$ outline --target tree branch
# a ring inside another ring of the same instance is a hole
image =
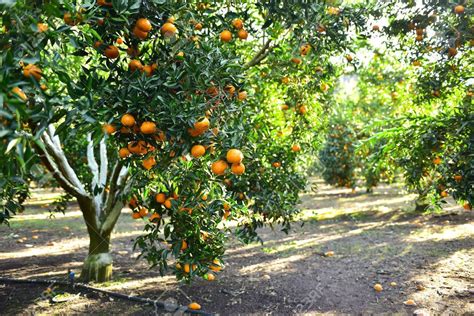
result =
[[[91,133],[87,133],[87,158],[88,164],[92,174],[91,190],[93,197],[96,216],[99,216],[101,211],[101,205],[102,201],[100,193],[96,193],[97,190],[103,190],[103,186],[100,186],[99,181],[99,167],[95,159],[94,154],[93,142],[92,140]]]
[[[273,50],[274,47],[270,47],[271,41],[273,40],[269,39],[267,41],[261,49],[249,62],[244,65],[244,68],[249,68],[254,66],[260,63],[263,59],[267,57],[269,53]]]

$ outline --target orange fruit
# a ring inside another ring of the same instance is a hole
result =
[[[472,209],[472,205],[471,207],[470,203],[466,202],[463,206],[464,209],[467,210],[471,210]]]
[[[299,58],[291,58],[291,61],[296,64],[301,64],[302,60]]]
[[[463,14],[465,11],[465,9],[463,5],[456,5],[454,8],[454,12],[457,14]]]
[[[209,281],[214,281],[215,279],[215,275],[211,273],[207,273],[205,276],[205,279]]]
[[[229,163],[236,164],[241,163],[244,157],[242,152],[240,150],[236,149],[231,149],[227,152],[226,157],[226,158]]]
[[[448,192],[447,191],[443,191],[439,194],[442,195],[440,196],[444,198],[448,196]]]
[[[235,175],[242,175],[245,171],[245,167],[243,163],[233,163],[231,167],[231,172]]]
[[[47,90],[48,88],[45,84],[41,84],[40,87],[43,91]]]
[[[112,6],[112,3],[110,2],[106,2],[106,0],[97,0],[97,4],[100,6]]]
[[[129,62],[129,70],[133,72],[134,71],[138,70],[142,70],[143,69],[143,65],[142,64],[139,60],[134,59]]]
[[[104,50],[104,54],[107,58],[111,59],[115,59],[119,57],[119,52],[118,48],[112,45],[110,45]]]
[[[415,62],[414,60],[412,64],[414,64],[412,65],[417,67],[421,66],[421,62],[418,60],[415,60]]]
[[[423,39],[423,35],[417,35],[415,39],[417,40],[415,41],[422,41]]]
[[[138,219],[141,218],[140,214],[138,213],[140,212],[133,212],[132,214],[132,218],[134,219]]]
[[[305,44],[300,47],[300,55],[304,56],[308,54],[310,52],[311,48],[312,47],[308,44]]]
[[[170,37],[174,36],[177,31],[177,29],[174,24],[170,23],[171,22],[165,22],[161,28],[161,33],[166,37]]]
[[[328,251],[324,253],[324,256],[329,257],[335,256],[334,255],[334,251]]]
[[[140,129],[141,133],[148,135],[149,134],[154,134],[156,131],[157,130],[156,125],[154,122],[146,121],[141,124]]]
[[[219,91],[216,86],[212,86],[206,89],[206,93],[212,97],[214,97],[218,96],[219,92]]]
[[[273,161],[272,166],[276,168],[280,168],[281,167],[281,163],[279,162],[274,162]]]
[[[291,149],[293,152],[297,152],[301,150],[301,147],[297,144],[293,144],[291,148]]]
[[[74,25],[74,21],[71,14],[68,12],[67,12],[63,15],[63,19],[66,24],[70,25]]]
[[[442,159],[439,157],[435,157],[437,158],[433,159],[433,163],[436,165],[440,165],[442,163]]]
[[[103,42],[101,41],[95,41],[93,47],[97,49],[101,46],[102,46]]]
[[[161,218],[161,217],[158,213],[154,213],[150,216],[149,221],[152,222],[156,220],[158,220],[158,222]]]
[[[119,37],[118,39],[117,37],[116,43],[120,45],[124,43],[123,39]]]
[[[145,65],[142,70],[148,78],[149,77],[152,75],[153,70],[151,66],[149,65]]]
[[[246,100],[248,95],[246,91],[240,91],[238,94],[237,98],[239,101],[243,101]]]
[[[23,68],[23,75],[26,77],[34,77],[38,82],[42,77],[42,70],[37,66],[33,64],[29,64]]]
[[[414,300],[412,299],[409,299],[403,303],[406,305],[409,306],[415,306],[416,304]]]
[[[208,199],[208,195],[207,194],[203,194],[201,198],[204,202],[205,201]]]
[[[373,25],[372,28],[373,31],[379,31],[380,29],[381,28],[377,25]]]
[[[148,209],[144,207],[142,207],[141,209],[140,207],[139,214],[141,217],[146,217],[144,216],[148,215]]]
[[[239,38],[239,39],[244,40],[246,40],[248,37],[248,32],[244,29],[240,29],[242,30],[239,30],[237,34]]]
[[[239,30],[243,28],[243,21],[240,19],[237,18],[232,21],[232,25],[237,29]]]
[[[286,104],[282,104],[284,105],[281,105],[281,110],[288,110],[289,108],[290,107]]]
[[[188,307],[189,309],[193,310],[197,310],[201,309],[201,308],[200,304],[196,303],[197,302],[193,302],[189,304]]]
[[[164,204],[164,205],[167,209],[171,209],[172,205],[172,198],[168,198],[168,200],[167,198],[163,204]]]
[[[163,204],[166,200],[166,195],[163,193],[159,193],[155,195],[155,199],[157,203]]]
[[[21,88],[17,87],[13,87],[15,88],[11,88],[13,89],[11,90],[13,94],[17,95],[18,97],[24,101],[26,101],[28,98]]]
[[[204,155],[205,153],[205,147],[199,144],[198,145],[194,145],[191,149],[191,154],[194,158],[198,158]]]
[[[299,108],[299,113],[303,115],[307,113],[307,107],[305,105],[301,105]]]
[[[223,175],[228,167],[228,163],[223,160],[218,160],[214,162],[213,162],[211,166],[211,168],[212,172],[216,175]]]
[[[142,161],[142,165],[146,170],[150,170],[152,168],[156,165],[156,161],[154,157],[152,156],[151,156]]]
[[[422,28],[417,28],[416,31],[416,35],[420,35],[419,36],[424,34],[424,29]]]
[[[375,284],[374,287],[373,287],[376,292],[380,292],[384,289],[383,288],[381,284]]]
[[[110,135],[114,133],[115,133],[116,129],[115,128],[112,124],[104,124],[103,126],[103,130],[106,134]]]
[[[202,132],[206,131],[208,130],[210,125],[210,121],[205,117],[203,119],[194,123],[194,129],[199,131]]]
[[[42,22],[38,23],[37,24],[38,32],[44,32],[48,30],[48,25],[44,23],[40,23]]]
[[[228,94],[232,96],[235,92],[236,90],[234,86],[230,84],[228,85],[223,89],[228,93]]]
[[[225,211],[229,211],[231,207],[229,203],[225,203],[224,202],[223,207]]]
[[[145,40],[147,38],[148,34],[148,33],[143,31],[137,27],[134,27],[133,30],[133,34],[138,38],[142,40]]]
[[[148,19],[144,18],[141,18],[137,20],[136,24],[135,24],[137,28],[144,32],[150,32],[152,29],[152,25]]]
[[[119,151],[119,157],[123,159],[128,157],[130,155],[130,151],[126,148],[121,148]]]
[[[291,80],[287,77],[283,77],[281,80],[282,83],[284,84],[288,84],[290,81]]]
[[[232,39],[232,33],[230,31],[226,30],[225,30],[220,33],[220,37],[221,41],[226,42],[230,42]]]
[[[188,246],[186,241],[183,240],[181,246],[181,248],[179,249],[183,250],[187,249]]]
[[[456,182],[460,182],[462,179],[463,178],[462,175],[456,175],[455,174],[454,179]]]
[[[197,23],[194,25],[194,29],[199,31],[202,30],[203,26],[202,23]]]
[[[187,262],[185,265],[184,263],[184,267],[183,270],[185,273],[189,273],[190,271],[190,266]]]
[[[135,125],[135,118],[130,114],[126,114],[122,116],[121,121],[122,125],[129,127],[131,127]]]
[[[351,62],[353,59],[353,57],[349,54],[348,53],[345,57],[348,62]]]

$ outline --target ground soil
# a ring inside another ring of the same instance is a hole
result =
[[[125,210],[113,236],[114,281],[96,286],[112,291],[166,302],[186,305],[191,301],[198,301],[206,312],[222,314],[355,314],[474,314],[474,214],[463,210],[449,200],[440,214],[424,214],[414,213],[413,195],[406,194],[397,186],[382,185],[369,195],[363,190],[334,189],[317,182],[318,190],[302,195],[302,218],[293,225],[289,234],[267,228],[260,231],[264,244],[243,245],[231,238],[226,257],[226,267],[213,282],[198,280],[191,285],[179,284],[172,275],[161,277],[156,270],[147,268],[145,262],[136,259],[139,254],[132,249],[133,239],[140,234],[144,222],[131,220],[129,212]],[[11,228],[0,227],[0,276],[5,277],[67,280],[68,268],[79,274],[82,261],[86,254],[88,242],[81,216],[76,205],[71,205],[65,215],[58,214],[51,220],[45,204],[55,193],[37,192],[25,213],[18,216],[11,224]],[[48,285],[4,284],[0,282],[0,314],[100,314],[141,315],[169,313],[169,309],[158,308],[87,291],[53,286],[52,292],[76,294],[68,302],[56,303],[49,299]],[[384,287],[379,294],[372,288],[378,282]],[[412,298],[417,306],[405,306],[404,301]],[[329,251],[334,251],[334,256],[324,256]]]

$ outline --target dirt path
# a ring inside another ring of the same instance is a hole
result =
[[[224,315],[243,313],[272,313],[279,314],[302,313],[312,314],[371,313],[423,313],[474,314],[474,215],[450,203],[446,206],[447,216],[422,216],[411,213],[413,196],[404,194],[398,187],[381,186],[372,194],[332,188],[319,184],[319,191],[303,196],[303,211],[301,220],[295,224],[290,235],[268,229],[260,232],[265,244],[243,245],[232,239],[227,254],[227,266],[215,282],[201,280],[189,285],[178,284],[172,276],[160,277],[157,271],[147,269],[145,263],[135,259],[138,254],[132,250],[132,239],[140,233],[143,223],[130,220],[130,214],[125,212],[114,235],[113,250],[115,257],[115,281],[105,285],[105,289],[186,305],[191,300],[200,302],[204,310]],[[72,205],[69,212],[52,220],[47,219],[48,211],[37,206],[12,222],[12,228],[0,227],[0,276],[65,279],[67,269],[78,271],[87,249],[87,241],[79,211]],[[131,314],[154,314],[153,308],[85,292],[68,303],[50,303],[43,294],[45,286],[8,285],[0,284],[0,314],[102,313]],[[384,289],[380,294],[373,290],[374,283],[381,283]],[[418,306],[410,307],[402,304],[408,299],[413,299]],[[322,254],[332,250],[335,256],[327,257]],[[40,205],[45,201],[31,201]]]

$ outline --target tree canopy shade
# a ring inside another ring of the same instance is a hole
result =
[[[377,136],[366,142],[371,148],[363,156],[386,169],[393,163],[405,169],[409,183],[420,182],[425,173],[413,177],[410,172],[433,154],[409,147],[398,146],[411,130],[420,142],[427,125],[439,121],[442,143],[458,134],[464,137],[448,146],[439,146],[439,152],[453,157],[445,162],[447,170],[464,174],[448,188],[456,191],[455,197],[472,205],[472,135],[472,92],[465,87],[472,65],[472,20],[466,12],[443,3],[433,2],[421,7],[400,2],[349,2],[199,1],[14,1],[2,5],[1,45],[2,49],[0,155],[2,222],[21,209],[29,187],[44,171],[51,175],[53,185],[60,186],[66,192],[56,206],[63,211],[66,200],[75,199],[80,206],[90,238],[89,252],[81,275],[84,280],[106,281],[112,276],[112,257],[109,252],[112,231],[125,205],[131,208],[135,219],[144,221],[144,234],[136,240],[136,245],[150,264],[164,274],[172,257],[177,262],[173,269],[179,279],[189,281],[196,276],[206,277],[222,268],[225,239],[232,230],[245,243],[259,239],[256,230],[264,225],[281,225],[285,232],[297,211],[298,195],[305,187],[307,170],[318,151],[327,158],[332,145],[319,151],[324,131],[332,132],[334,111],[348,111],[335,98],[344,83],[337,78],[350,72],[373,81],[383,81],[384,85],[358,84],[364,97],[390,89],[391,98],[374,102],[363,99],[351,109],[364,105],[365,111],[342,117],[372,127]],[[377,50],[376,57],[404,51],[404,57],[423,63],[419,70],[400,60],[400,68],[382,75],[390,61],[371,64],[364,61],[362,48]],[[444,100],[454,100],[444,116],[433,116],[431,111],[441,106]],[[425,110],[402,120],[400,108],[421,107]],[[406,152],[417,153],[412,167],[392,158],[405,156]],[[398,91],[396,81],[406,80],[417,93]],[[351,179],[336,180],[330,173],[327,181],[352,186]],[[337,130],[344,130],[353,125],[339,120]],[[460,120],[461,131],[452,128],[451,120]],[[385,44],[373,47],[370,43],[372,36]],[[373,107],[393,101],[382,111]],[[351,165],[347,165],[346,179],[352,177]],[[372,22],[381,19],[387,24],[381,27]],[[383,123],[371,124],[376,119],[390,119]],[[373,173],[370,187],[379,180]],[[236,221],[236,227],[227,224],[231,219]],[[402,93],[407,101],[397,101]],[[431,31],[439,32],[428,40]]]

